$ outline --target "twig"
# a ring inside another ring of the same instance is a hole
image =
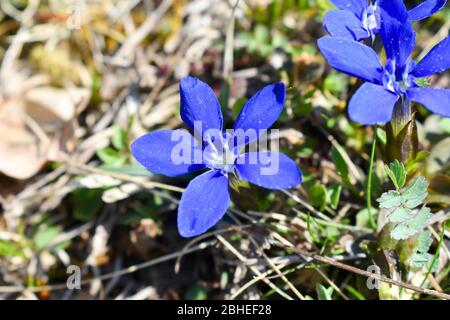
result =
[[[136,46],[154,29],[161,20],[162,16],[166,13],[171,6],[174,0],[164,0],[159,6],[144,22],[136,31],[133,35],[132,35],[124,42],[122,46],[115,55],[114,60],[122,60],[133,51]]]
[[[228,249],[237,257],[240,261],[245,262],[247,259],[237,250],[224,238],[220,235],[216,235],[216,238]],[[263,281],[279,294],[286,299],[290,300],[294,299],[286,293],[284,292],[269,280],[266,278],[262,278],[262,282]],[[252,266],[249,266],[250,270],[258,276],[262,274],[256,267]]]
[[[284,193],[289,196],[296,202],[300,204],[313,213],[320,218],[324,220],[329,221],[332,219],[330,218],[321,212],[318,211],[308,203],[302,199],[298,196],[290,192],[285,190],[280,190]]]
[[[343,263],[339,262],[327,257],[321,256],[315,253],[309,252],[302,249],[296,248],[292,245],[288,249],[292,250],[299,255],[309,257],[315,260],[338,268],[366,277],[370,278],[403,288],[411,290],[419,293],[431,295],[441,299],[450,300],[450,295],[444,293],[440,293],[434,290],[427,289],[418,287],[410,284],[399,281],[393,280],[385,276],[363,270]],[[276,243],[276,245],[282,248],[286,248],[286,244]]]
[[[132,182],[142,186],[150,189],[157,188],[182,193],[185,189],[154,181],[144,180],[141,178],[135,177],[128,175],[109,171],[101,169],[87,165],[70,161],[68,161],[69,168],[73,167],[79,170],[92,173],[108,176],[124,181]]]
[[[126,274],[133,273],[139,270],[157,265],[158,264],[177,258],[180,254],[182,250],[169,254],[163,256],[155,259],[131,266],[121,270],[90,279],[81,280],[80,284],[83,285],[89,284],[95,281],[102,281],[125,275]],[[31,292],[36,292],[58,290],[63,290],[67,289],[67,283],[61,283],[59,284],[49,285],[45,286],[33,287],[2,286],[0,286],[0,293],[17,293],[21,292],[25,290]],[[203,250],[211,246],[217,242],[213,240],[208,242],[204,242],[192,248],[185,250],[184,254],[192,253],[196,251]]]

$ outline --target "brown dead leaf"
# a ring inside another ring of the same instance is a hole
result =
[[[90,93],[89,89],[71,88],[55,88],[47,85],[43,86],[41,81],[34,81],[38,78],[43,79],[39,75],[24,82],[22,87],[5,97],[0,97],[0,172],[15,179],[27,179],[34,175],[49,161],[59,161],[64,160],[69,152],[73,150],[75,145],[74,132],[76,125],[76,115],[88,104]]]

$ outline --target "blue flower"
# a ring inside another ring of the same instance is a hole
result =
[[[349,103],[349,115],[352,120],[359,123],[369,125],[387,122],[391,120],[394,105],[400,98],[420,103],[432,112],[450,118],[450,90],[421,87],[417,83],[417,79],[432,75],[450,68],[450,36],[438,43],[419,63],[410,60],[410,56],[415,46],[415,35],[407,9],[401,0],[379,0],[381,16],[380,23],[380,34],[385,48],[387,60],[384,68],[373,49],[361,43],[342,37],[324,37],[318,40],[320,50],[332,67],[346,74],[357,77],[366,81],[353,96]]]
[[[203,233],[216,224],[225,215],[230,203],[229,179],[233,174],[238,178],[268,189],[283,189],[292,188],[301,183],[302,175],[295,162],[282,153],[270,151],[241,153],[242,148],[248,143],[256,141],[264,131],[272,126],[282,111],[285,99],[285,87],[283,83],[268,85],[255,94],[243,107],[231,132],[222,132],[223,119],[220,105],[213,91],[208,85],[193,77],[185,77],[180,84],[180,109],[181,117],[188,127],[192,129],[196,138],[185,130],[159,130],[144,135],[132,143],[131,151],[136,160],[152,172],[172,177],[206,169],[208,170],[191,181],[182,195],[178,210],[178,230],[183,237],[192,237]],[[270,172],[266,170],[276,162],[278,167]],[[184,158],[181,162],[176,158],[180,155]]]
[[[331,0],[332,3],[337,6],[339,10],[334,10],[330,11],[325,15],[323,23],[325,29],[330,35],[344,37],[358,41],[373,37],[380,32],[381,17],[380,16],[379,0],[372,1],[366,0]],[[428,0],[423,2],[408,12],[409,17],[413,21],[421,20],[429,17],[443,8],[447,0]]]

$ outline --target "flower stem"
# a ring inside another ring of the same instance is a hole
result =
[[[372,214],[372,206],[371,202],[372,194],[371,195],[372,188],[372,184],[373,168],[376,150],[376,143],[377,139],[376,128],[375,130],[373,136],[370,159],[368,175],[367,179],[366,202],[370,225],[372,229],[376,229],[376,224],[374,220],[374,218]]]

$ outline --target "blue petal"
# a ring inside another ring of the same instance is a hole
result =
[[[368,7],[368,0],[330,0],[335,6],[342,10],[349,10],[355,14],[359,17],[361,17],[364,10],[364,9]]]
[[[445,5],[447,1],[448,0],[428,0],[423,2],[414,8],[409,11],[409,15],[411,20],[414,21],[421,20],[427,18],[431,16],[435,13],[441,10]]]
[[[358,41],[369,38],[369,33],[364,29],[362,24],[360,20],[351,12],[346,10],[334,10],[329,12],[324,16],[323,24],[325,29],[330,35],[342,37]]]
[[[246,137],[246,143],[249,143],[259,137],[263,131],[271,127],[278,118],[282,111],[286,95],[285,85],[280,82],[265,87],[259,91],[249,99],[243,107],[239,115],[238,116],[233,129],[238,134],[247,132],[249,129],[256,134]]]
[[[397,70],[400,70],[404,67],[414,48],[416,35],[412,27],[412,23],[406,8],[402,0],[379,0],[379,4],[381,12],[381,26],[380,33],[385,49],[387,57],[395,62]]]
[[[279,190],[293,188],[300,184],[302,180],[302,174],[295,162],[283,153],[275,152],[250,152],[242,155],[236,160],[235,167],[241,179],[265,188]]]
[[[385,123],[391,120],[393,110],[396,102],[399,98],[398,96],[388,91],[382,86],[376,85],[369,83],[364,83],[352,97],[349,103],[348,111],[350,119],[355,122],[366,125],[371,125]]]
[[[432,88],[419,87],[415,87],[408,90],[407,93],[410,100],[417,102],[421,104],[425,107],[432,112],[445,117],[450,117],[450,89]]]
[[[166,176],[173,177],[193,172],[204,168],[205,167],[202,163],[202,155],[200,145],[191,134],[185,130],[159,130],[143,135],[131,144],[131,153],[137,161],[147,169],[157,174],[161,174]]]
[[[211,170],[197,177],[190,182],[182,195],[178,211],[178,230],[183,237],[191,237],[199,235],[205,232],[219,221],[224,215],[229,207],[230,201],[229,187],[228,178],[216,170]]]
[[[357,77],[370,82],[377,83],[381,82],[382,67],[378,57],[374,50],[367,46],[355,41],[340,37],[323,37],[318,40],[318,45],[320,50],[332,67],[346,74]]]
[[[412,74],[416,77],[424,77],[432,75],[436,73],[444,71],[450,68],[450,36],[448,36],[434,47],[417,65]]]
[[[186,124],[194,131],[194,122],[201,122],[202,133],[199,127],[196,133],[202,136],[206,130],[211,129],[222,130],[223,120],[220,104],[213,90],[205,83],[194,77],[184,77],[180,83],[180,109],[181,117]]]

